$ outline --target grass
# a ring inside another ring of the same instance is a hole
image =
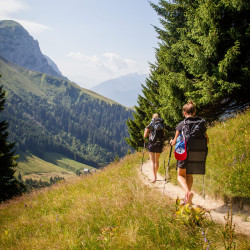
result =
[[[95,169],[92,167],[81,163],[68,158],[60,154],[56,153],[46,152],[44,155],[44,160],[48,162],[50,162],[60,167],[61,168],[71,171],[75,172],[77,170],[83,170],[84,168],[91,169]]]
[[[227,201],[234,200],[241,200],[249,203],[250,193],[250,142],[249,138],[250,126],[250,112],[249,110],[242,114],[238,114],[234,117],[225,121],[217,122],[209,127],[207,132],[209,137],[209,142],[208,146],[209,150],[206,163],[205,188],[206,193],[215,198],[220,198]],[[171,182],[177,184],[176,169],[176,161],[172,153],[170,164],[170,170]],[[194,175],[194,190],[202,194],[203,180],[203,175]],[[167,145],[165,152],[165,166],[168,160],[170,147]],[[165,172],[163,165],[163,157],[161,157],[161,167],[160,171],[163,175]]]
[[[21,197],[0,206],[0,249],[205,249],[209,246],[213,249],[224,249],[223,227],[206,220],[202,223],[202,227],[189,227],[174,218],[175,205],[167,199],[162,199],[161,193],[142,184],[137,172],[141,164],[142,152],[127,156],[118,162],[112,164],[96,174],[77,178],[69,182],[57,184],[53,187],[37,191]],[[249,245],[246,237],[236,235],[233,239],[238,249],[247,249]]]
[[[34,179],[39,180],[40,178],[44,181],[49,181],[50,177],[61,176],[59,177],[64,177],[66,179],[73,178],[77,175],[71,170],[77,169],[84,168],[90,168],[83,164],[76,162],[65,157],[63,157],[59,155],[53,155],[50,153],[48,158],[52,161],[52,156],[54,157],[54,161],[55,162],[51,163],[33,155],[29,153],[25,153],[21,152],[21,156],[18,159],[18,167],[17,165],[15,176],[17,177],[19,173],[20,173],[23,179],[31,178]],[[67,169],[68,164],[72,164],[73,167],[69,169],[70,168]]]

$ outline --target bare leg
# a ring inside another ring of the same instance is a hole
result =
[[[187,203],[192,204],[192,200],[194,195],[192,191],[191,190],[193,183],[193,175],[191,174],[189,174],[186,176],[187,184],[189,190],[187,194]]]
[[[186,193],[189,191],[189,188],[187,184],[186,175],[186,169],[184,169],[178,168],[178,178],[177,176],[178,181]]]
[[[193,176],[191,175],[187,175],[186,173],[186,169],[184,169],[178,168],[178,180],[180,184],[183,188],[185,190],[186,194],[185,202],[189,202],[187,203],[192,204],[193,193],[191,191],[192,186],[193,182]]]
[[[191,174],[187,174],[186,177],[187,184],[189,191],[191,191],[193,183],[193,175]]]
[[[154,179],[150,182],[155,183],[156,182],[155,169],[155,153],[151,152],[149,152],[151,162],[152,166],[152,170],[154,175]]]
[[[160,153],[155,153],[155,165],[154,172],[155,180],[157,180],[157,174],[159,167],[159,163]]]

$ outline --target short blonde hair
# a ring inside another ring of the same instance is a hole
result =
[[[158,113],[154,113],[156,114],[153,114],[152,118],[159,118],[159,114]]]

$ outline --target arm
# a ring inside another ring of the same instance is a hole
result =
[[[146,138],[148,135],[150,131],[148,128],[145,128],[144,134],[144,138]]]
[[[176,144],[177,139],[180,134],[180,132],[176,130],[176,133],[174,139],[171,139],[170,141],[170,145],[173,146]]]

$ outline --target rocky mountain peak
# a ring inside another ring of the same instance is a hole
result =
[[[42,53],[40,49],[38,41],[33,38],[20,24],[14,21],[10,20],[0,21],[0,54],[8,60],[17,64],[27,69],[44,73],[61,78],[66,79],[60,73],[60,71],[54,69],[51,62],[49,62],[47,58]]]

